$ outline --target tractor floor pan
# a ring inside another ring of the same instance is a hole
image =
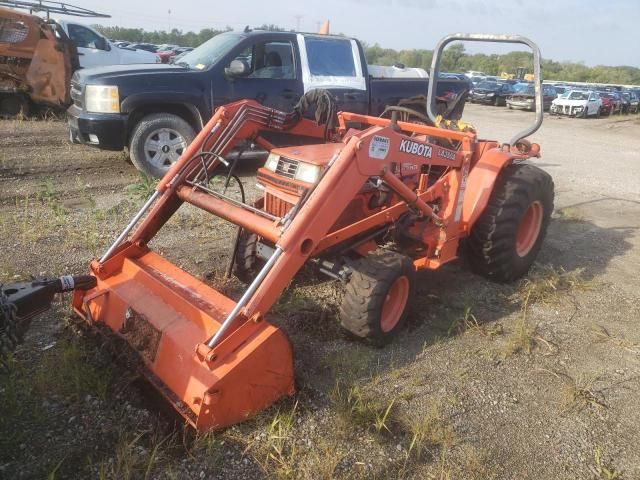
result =
[[[283,396],[294,393],[293,359],[290,343],[281,330],[266,321],[246,321],[233,325],[222,341],[203,356],[204,344],[218,329],[236,303],[151,251],[130,246],[99,268],[97,263],[92,264],[92,269],[98,280],[96,288],[85,292],[76,292],[73,302],[75,311],[90,323],[105,325],[123,339],[145,365],[142,371],[183,417],[199,431],[225,427],[242,421],[270,405]]]

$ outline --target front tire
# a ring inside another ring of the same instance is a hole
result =
[[[527,164],[519,164],[506,167],[498,177],[489,201],[485,210],[475,223],[465,245],[467,258],[473,271],[496,282],[508,282],[519,278],[527,273],[538,254],[548,226],[553,209],[554,195],[554,186],[551,176],[537,167]]]
[[[258,237],[255,233],[242,229],[239,235],[238,241],[238,245],[235,257],[234,270],[234,275],[241,281],[246,284],[250,284],[264,265],[264,261],[257,256],[257,249]]]
[[[178,159],[194,139],[196,134],[193,128],[183,119],[177,115],[165,113],[155,113],[146,116],[137,124],[133,131],[129,147],[131,161],[138,170],[152,177],[161,178]]]
[[[389,342],[402,328],[406,320],[413,295],[415,271],[412,260],[407,256],[387,250],[378,250],[359,260],[353,268],[353,273],[346,287],[339,313],[340,323],[349,333],[378,345],[383,345]]]

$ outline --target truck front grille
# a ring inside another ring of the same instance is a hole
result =
[[[284,158],[281,157],[278,162],[275,173],[282,176],[289,178],[294,178],[297,172],[298,167],[298,163],[297,161]]]

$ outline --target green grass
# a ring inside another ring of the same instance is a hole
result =
[[[33,389],[43,395],[60,395],[69,399],[80,399],[87,395],[95,396],[102,399],[106,399],[107,393],[115,375],[113,366],[99,367],[88,360],[92,353],[76,341],[64,339],[56,344],[52,349],[48,350],[35,372],[33,380]]]
[[[361,387],[354,385],[348,386],[338,380],[330,394],[330,398],[339,416],[345,423],[366,429],[369,429],[381,434],[385,432],[391,434],[393,425],[395,422],[395,412],[394,407],[397,399],[386,401],[379,398],[374,398],[365,394]]]

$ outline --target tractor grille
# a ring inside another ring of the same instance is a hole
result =
[[[275,173],[282,176],[289,178],[294,178],[296,174],[298,167],[298,163],[297,161],[284,158],[281,157],[278,162]]]
[[[293,206],[293,205],[267,192],[265,195],[265,211],[270,214],[280,218],[285,216]]]

